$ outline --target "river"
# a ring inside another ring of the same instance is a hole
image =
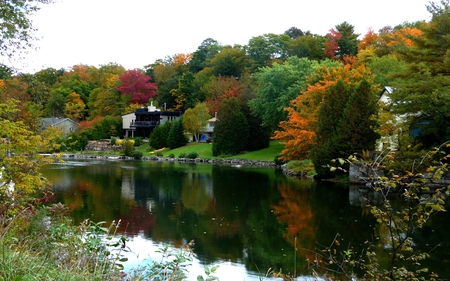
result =
[[[75,222],[79,223],[86,219],[96,222],[105,221],[108,226],[112,221],[121,222],[117,232],[129,238],[128,245],[132,251],[127,256],[126,270],[148,261],[158,258],[157,249],[166,244],[179,248],[193,239],[195,256],[190,270],[193,280],[203,272],[203,265],[220,266],[215,274],[221,281],[234,280],[272,280],[264,277],[269,269],[295,274],[298,280],[311,280],[311,269],[307,262],[315,259],[315,254],[332,242],[336,235],[356,252],[363,248],[376,235],[375,222],[369,211],[362,202],[359,188],[327,183],[320,183],[307,179],[294,179],[285,177],[279,169],[256,167],[233,167],[224,165],[194,164],[171,162],[113,160],[70,160],[43,167],[43,174],[52,182],[56,200],[65,204]],[[429,265],[443,277],[450,278],[448,270],[450,237],[447,233],[448,215],[441,215],[433,220],[433,224],[426,227],[416,239],[426,247],[441,244],[433,253]]]

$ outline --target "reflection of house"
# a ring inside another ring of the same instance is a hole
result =
[[[137,109],[135,113],[133,113],[122,116],[123,122],[123,126],[125,137],[141,137],[148,138],[155,127],[156,127],[168,121],[172,121],[181,118],[181,111],[175,111],[174,112],[168,111],[161,111],[155,107],[152,102],[150,106]]]
[[[50,127],[55,128],[62,132],[65,136],[73,132],[77,131],[80,125],[76,122],[72,120],[69,118],[62,118],[52,117],[50,118],[43,118],[42,121],[42,128],[46,128]]]

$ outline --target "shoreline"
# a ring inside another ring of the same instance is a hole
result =
[[[197,158],[193,159],[189,158],[175,158],[152,156],[143,156],[142,158],[138,159],[132,157],[120,155],[121,156],[113,155],[105,155],[83,154],[62,154],[61,158],[66,159],[70,158],[75,159],[93,159],[116,160],[136,160],[151,161],[168,162],[191,163],[201,163],[217,165],[228,165],[232,167],[239,168],[244,166],[247,167],[262,167],[267,168],[280,169],[285,176],[293,178],[307,178],[307,175],[304,173],[296,173],[292,172],[287,169],[285,164],[281,165],[277,165],[272,161],[262,161],[242,159],[234,158],[236,159],[211,159]]]

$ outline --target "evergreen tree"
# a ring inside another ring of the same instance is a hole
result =
[[[378,101],[377,94],[371,86],[366,80],[362,80],[358,85],[352,84],[346,85],[343,80],[339,80],[336,84],[328,88],[323,103],[318,112],[318,125],[316,133],[316,145],[314,145],[310,153],[310,157],[314,164],[317,173],[321,176],[330,176],[329,168],[325,167],[332,159],[341,158],[346,158],[350,155],[374,148],[375,141],[379,137],[375,130],[378,127],[376,118]]]
[[[212,151],[214,156],[233,154],[237,154],[245,149],[247,145],[249,130],[247,119],[241,111],[239,101],[235,98],[222,101],[219,107],[218,115],[218,119],[215,124],[213,144]]]
[[[159,149],[163,148],[168,147],[168,143],[167,142],[169,133],[172,126],[172,122],[165,122],[165,123],[156,127],[151,133],[149,140],[149,146],[153,148],[154,149]]]
[[[168,136],[167,142],[167,146],[171,149],[172,149],[184,146],[188,143],[188,141],[184,133],[184,128],[182,122],[182,118],[178,119],[179,120],[174,121],[173,125],[170,130]]]
[[[398,50],[401,59],[408,63],[408,70],[400,75],[401,81],[394,84],[395,90],[391,97],[395,113],[409,116],[410,124],[420,128],[422,132],[418,139],[427,147],[442,143],[450,138],[450,87],[450,70],[450,7],[449,0],[441,0],[439,5],[433,2],[427,7],[432,16],[431,22],[422,24],[422,36],[409,36],[414,44],[410,46],[405,46]]]

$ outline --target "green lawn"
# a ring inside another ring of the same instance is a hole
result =
[[[279,141],[271,141],[269,147],[265,149],[260,150],[251,152],[246,152],[242,154],[224,157],[216,157],[218,158],[225,159],[229,158],[236,159],[243,159],[259,161],[273,161],[276,155],[280,154],[283,148]],[[164,157],[169,156],[167,155],[172,154],[176,157],[183,153],[187,155],[192,152],[197,152],[200,158],[209,159],[213,159],[212,150],[212,144],[206,143],[190,143],[183,147],[177,148],[172,150],[168,149],[162,152]],[[144,155],[148,155],[148,152],[144,152]]]

